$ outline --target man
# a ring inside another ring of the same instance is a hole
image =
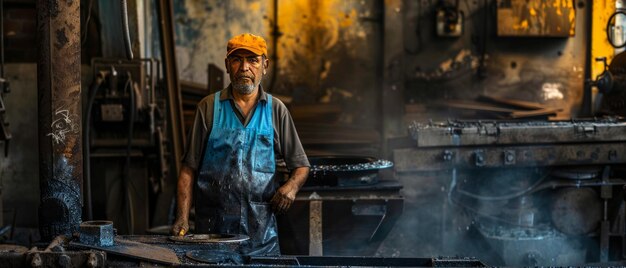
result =
[[[248,255],[276,255],[280,254],[274,213],[283,213],[289,209],[297,193],[306,180],[309,169],[309,163],[301,144],[289,112],[281,101],[264,92],[260,84],[269,64],[266,41],[261,37],[246,33],[234,37],[228,42],[225,63],[231,82],[227,88],[206,97],[199,102],[178,181],[177,201],[178,205],[176,220],[171,232],[176,235],[183,235],[189,230],[188,219],[193,187],[195,186],[195,233],[246,234],[251,239],[242,246],[242,253]],[[283,159],[291,172],[288,181],[278,188],[273,177],[277,158]]]

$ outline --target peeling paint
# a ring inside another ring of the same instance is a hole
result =
[[[563,85],[560,83],[544,83],[542,86],[542,95],[544,100],[560,100],[564,98],[563,89]]]
[[[344,56],[348,58],[358,57],[358,43],[365,40],[368,32],[359,20],[359,15],[355,7],[355,3],[333,0],[326,1],[304,0],[296,0],[283,3],[280,7],[279,14],[280,29],[284,34],[280,41],[280,47],[278,56],[280,69],[289,71],[280,74],[288,76],[288,81],[295,84],[302,84],[316,91],[323,91],[321,86],[329,71],[329,67],[333,65],[326,62],[330,52],[342,46],[349,54]]]
[[[66,35],[65,30],[66,29],[62,28],[56,31],[56,39],[55,46],[58,50],[59,49],[63,48],[69,41]]]
[[[226,52],[226,43],[233,36],[244,32],[248,32],[262,36],[269,42],[269,28],[263,14],[267,13],[269,1],[250,0],[234,1],[228,1],[224,0],[212,1],[187,0],[174,2],[177,63],[179,67],[179,73],[182,80],[190,81],[207,84],[207,64],[212,63],[224,69],[224,60]]]

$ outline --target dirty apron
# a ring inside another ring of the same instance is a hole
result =
[[[242,245],[241,253],[245,255],[280,255],[277,235],[276,220],[269,203],[277,188],[272,179],[275,169],[275,162],[273,145],[272,98],[269,94],[266,102],[259,101],[253,112],[253,116],[247,126],[243,125],[234,112],[230,101],[220,101],[220,92],[216,92],[214,100],[213,125],[207,142],[196,184],[196,233],[247,234],[251,239]]]

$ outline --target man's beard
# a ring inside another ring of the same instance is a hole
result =
[[[253,81],[251,84],[243,82],[243,78],[238,79],[232,83],[233,87],[239,94],[246,95],[251,94],[259,85],[261,81],[260,79],[257,84]]]

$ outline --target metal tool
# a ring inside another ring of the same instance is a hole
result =
[[[169,240],[177,242],[190,243],[235,243],[244,241],[249,240],[249,236],[238,234],[189,234],[182,236],[170,236]]]

